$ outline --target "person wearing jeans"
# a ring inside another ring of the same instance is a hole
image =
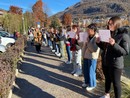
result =
[[[69,37],[70,45],[70,49],[72,52],[72,57],[73,67],[73,71],[70,73],[74,75],[74,76],[78,76],[82,75],[82,70],[81,59],[82,51],[81,53],[81,48],[78,42],[79,38],[78,26],[77,25],[73,25],[72,28],[72,32],[69,33],[71,33],[75,36],[69,36],[70,38]]]
[[[84,69],[83,67],[84,72],[83,70],[85,81],[86,86],[92,87],[92,88],[96,87],[96,72],[95,74],[97,61],[96,59],[89,60],[91,59],[84,59],[84,63],[83,61],[84,65]]]
[[[70,50],[70,43],[69,42],[67,43],[66,41],[66,49],[68,58],[68,62],[67,60],[66,64],[70,64],[71,63],[72,55],[71,51]]]
[[[96,44],[96,38],[97,32],[96,34],[97,29],[96,24],[91,24],[87,27],[87,31],[88,35],[87,41],[84,46],[85,50],[84,48],[83,59],[83,63],[84,61],[83,67],[83,71],[85,83],[81,84],[83,85],[81,86],[86,88],[86,90],[90,91],[88,90],[93,90],[96,86],[96,69],[97,61],[99,54],[100,49],[98,47]]]
[[[70,41],[68,40],[69,36],[69,34],[71,31],[71,26],[67,26],[67,33],[65,35],[66,39],[65,46],[66,44],[66,49],[68,60],[64,63],[69,64],[71,64],[72,56],[72,52],[70,50]]]
[[[47,38],[48,48],[49,46],[52,50],[52,44],[50,36],[50,31],[47,31]]]

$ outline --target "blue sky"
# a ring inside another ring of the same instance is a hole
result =
[[[81,0],[43,0],[43,1],[45,4],[47,9],[50,9],[48,11],[50,15],[51,15],[64,10],[66,8],[80,1]],[[0,8],[7,10],[9,10],[10,5],[13,5],[18,6],[22,8],[23,8],[24,12],[26,10],[31,11],[31,8],[33,4],[36,4],[34,3],[38,0],[0,0]]]

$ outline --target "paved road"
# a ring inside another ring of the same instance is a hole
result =
[[[12,98],[99,98],[102,92],[103,94],[102,86],[98,84],[97,88],[93,91],[92,92],[88,92],[84,89],[81,87],[82,83],[83,77],[75,77],[70,74],[70,73],[72,70],[72,65],[66,65],[63,60],[60,59],[54,55],[48,47],[42,47],[42,51],[39,55],[35,52],[35,48],[33,46],[29,45],[25,54],[24,60],[20,66],[20,71],[17,78],[16,79],[16,83],[13,91],[13,95]]]

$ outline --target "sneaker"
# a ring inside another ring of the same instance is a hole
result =
[[[57,53],[59,52],[55,52],[55,55],[59,54]]]
[[[50,46],[48,46],[52,49],[54,47]]]
[[[84,88],[86,88],[88,85],[85,83],[83,83],[82,86]]]
[[[110,98],[110,94],[106,94],[103,96],[99,98]]]
[[[59,57],[61,56],[61,53],[59,53],[55,54]]]
[[[52,52],[55,52],[55,50],[52,50]]]
[[[75,74],[76,70],[73,70],[71,73],[72,75]]]
[[[93,90],[95,87],[87,87],[86,90],[89,91]]]
[[[70,61],[68,61],[64,63],[68,64],[71,64],[73,62]]]
[[[78,71],[73,75],[77,77],[82,75],[82,72],[80,71]]]

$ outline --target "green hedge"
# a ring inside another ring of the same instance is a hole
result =
[[[20,57],[20,56],[23,52],[25,45],[26,39],[25,41],[26,37],[22,36],[16,40],[15,45],[14,44],[11,48],[7,49],[7,51],[6,52],[1,54],[0,57],[0,98],[7,98],[9,94],[10,89],[12,88],[13,82],[15,79],[15,71],[17,67],[17,63]]]

